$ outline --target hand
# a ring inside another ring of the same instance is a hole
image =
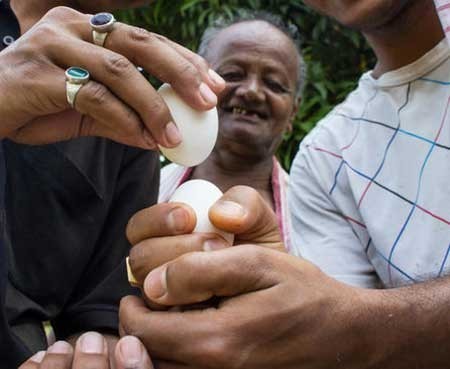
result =
[[[217,103],[216,95],[224,86],[224,81],[211,71],[203,59],[184,48],[160,36],[141,29],[118,23],[106,39],[105,48],[93,44],[89,22],[90,16],[65,7],[57,7],[48,12],[43,18],[10,47],[0,53],[0,137],[8,137],[20,143],[40,144],[90,135],[106,137],[116,141],[149,149],[155,148],[157,144],[172,148],[180,142],[179,134],[166,105],[147,80],[140,74],[134,65],[139,65],[156,77],[171,84],[180,96],[193,107],[202,110],[209,109]],[[78,66],[89,70],[92,80],[80,89],[75,102],[76,113],[70,109],[66,99],[64,70],[70,66]]]
[[[122,300],[120,310],[122,332],[136,336],[144,343],[153,359],[158,361],[157,367],[163,369],[188,368],[295,369],[372,368],[374,348],[367,344],[371,331],[364,331],[362,322],[370,321],[373,312],[366,300],[368,292],[344,285],[328,277],[312,264],[293,256],[252,245],[244,245],[207,253],[189,253],[152,271],[146,279],[146,294],[156,303],[169,306],[182,305],[206,300],[213,296],[221,296],[221,300],[216,308],[178,312],[150,311],[138,297],[127,297]]]
[[[115,363],[110,364],[108,353],[108,348],[105,340],[100,334],[93,332],[89,332],[82,335],[78,340],[74,350],[70,344],[63,341],[59,341],[54,344],[46,351],[40,351],[19,367],[19,369],[84,369],[88,368],[103,369],[127,369],[131,368],[136,369],[153,369],[153,366],[145,349],[138,339],[128,336],[123,338],[117,343],[114,354],[115,359]]]
[[[196,226],[196,217],[194,211],[188,205],[181,203],[161,203],[136,213],[130,220],[127,229],[127,237],[133,246],[131,250],[129,260],[132,271],[138,282],[142,283],[149,272],[159,266],[184,254],[197,251],[210,251],[228,247],[228,245],[221,237],[214,234],[200,233],[191,233]],[[219,229],[235,234],[235,245],[246,243],[252,243],[264,247],[284,251],[278,226],[276,216],[256,190],[245,186],[236,186],[225,193],[222,197],[209,211],[210,221]]]

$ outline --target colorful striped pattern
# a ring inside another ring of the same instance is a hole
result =
[[[438,14],[445,33],[448,40],[450,44],[450,1],[448,0],[435,0],[436,9]]]

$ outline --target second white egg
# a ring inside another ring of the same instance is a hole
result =
[[[223,195],[220,189],[210,182],[203,180],[191,180],[182,184],[174,193],[168,202],[178,202],[185,203],[192,207],[196,214],[197,218],[197,223],[194,232],[216,233],[220,235],[231,245],[234,243],[234,235],[232,234],[218,229],[210,222],[208,214],[210,207]]]

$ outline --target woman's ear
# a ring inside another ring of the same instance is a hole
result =
[[[297,113],[301,102],[301,97],[297,97],[299,98],[296,98],[293,105],[291,114],[289,119],[289,123],[287,127],[286,128],[286,132],[292,132],[293,128],[293,123],[295,119]]]
[[[293,120],[292,118],[288,124],[285,129],[285,133],[291,133],[293,130]]]

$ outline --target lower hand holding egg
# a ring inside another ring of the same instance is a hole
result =
[[[275,214],[256,190],[246,186],[236,186],[229,190],[217,200],[209,200],[212,204],[207,211],[201,210],[208,215],[207,219],[215,229],[207,232],[194,232],[198,223],[196,212],[196,204],[188,205],[182,202],[161,203],[140,211],[132,217],[127,227],[127,237],[133,246],[130,253],[129,262],[129,269],[134,277],[137,285],[142,286],[146,289],[145,280],[149,272],[176,259],[181,258],[188,254],[214,249],[219,251],[230,246],[226,239],[234,234],[234,241],[231,245],[238,245],[250,243],[280,251],[284,251]],[[200,181],[200,189],[205,184]],[[206,201],[206,196],[198,201]],[[205,193],[203,189],[198,195]],[[206,277],[200,275],[198,279]],[[187,187],[181,190],[186,191]]]

